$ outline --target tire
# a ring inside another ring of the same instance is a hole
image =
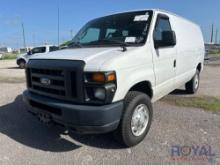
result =
[[[200,83],[200,72],[197,70],[195,75],[194,76],[190,81],[185,84],[186,92],[190,94],[194,94],[198,91]]]
[[[18,61],[19,68],[24,69],[26,64],[27,63],[23,60],[19,60],[19,63]]]
[[[151,101],[149,97],[141,92],[132,91],[127,94],[127,95],[124,101],[124,111],[118,128],[115,133],[115,136],[119,142],[121,142],[124,146],[129,147],[131,147],[138,144],[139,143],[144,139],[148,132],[150,128],[153,116],[153,113]],[[136,132],[135,131],[134,126],[131,125],[136,125],[131,121],[139,121],[135,123],[139,123],[137,125],[141,125],[143,126],[142,131]],[[146,111],[148,114],[147,118],[143,118],[144,116],[146,117],[146,114],[141,115],[138,116],[139,113],[134,113],[139,111],[140,111],[142,111],[140,112]],[[145,122],[148,117],[147,124],[147,125],[140,122],[142,118]],[[145,110],[141,110],[142,105]],[[141,117],[137,120],[136,116]]]

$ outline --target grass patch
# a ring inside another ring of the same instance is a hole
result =
[[[220,49],[213,49],[208,52],[211,54],[220,54]]]
[[[189,97],[170,96],[168,96],[162,99],[162,101],[164,101],[172,105],[187,107],[190,107],[199,108],[213,112],[217,114],[220,114],[220,99],[218,98],[207,96]]]
[[[210,57],[220,57],[220,53],[216,53],[214,54],[209,54]]]
[[[0,60],[7,60],[16,59],[17,55],[16,54],[12,54],[8,53],[10,54],[4,54]]]

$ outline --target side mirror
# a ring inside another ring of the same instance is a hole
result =
[[[27,53],[28,55],[32,55],[33,54],[31,50],[30,49]]]
[[[155,43],[155,48],[165,47],[174,46],[176,45],[176,35],[174,31],[166,31],[162,32],[162,39],[160,40],[156,40]]]

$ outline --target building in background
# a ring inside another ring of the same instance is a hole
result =
[[[12,48],[8,47],[1,47],[0,50],[1,53],[11,53],[13,51]]]

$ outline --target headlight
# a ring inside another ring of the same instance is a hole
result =
[[[95,88],[94,94],[95,98],[99,99],[100,100],[104,100],[105,98],[105,89],[103,88],[97,88],[96,90]]]
[[[110,103],[112,100],[114,96],[116,89],[116,76],[115,72],[89,72],[85,73],[85,101],[88,103],[98,103],[96,104]]]

